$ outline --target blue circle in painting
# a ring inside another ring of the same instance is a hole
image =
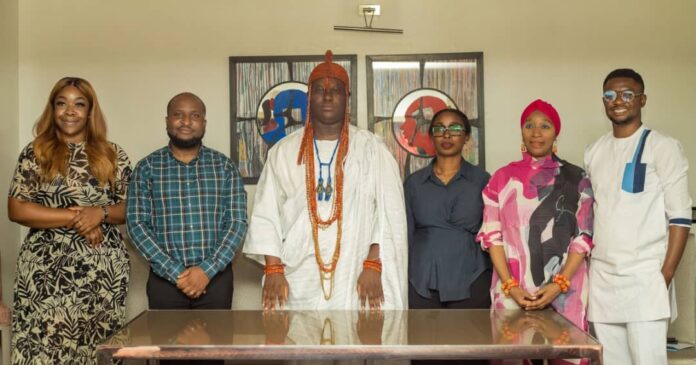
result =
[[[283,138],[291,131],[304,125],[306,120],[307,100],[306,85],[292,82],[290,83],[282,83],[271,88],[264,96],[259,104],[258,113],[258,120],[259,132],[264,141],[269,145],[273,145]]]

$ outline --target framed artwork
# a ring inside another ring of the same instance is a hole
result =
[[[307,115],[307,81],[313,68],[324,60],[324,54],[304,56],[265,56],[229,57],[230,85],[230,113],[231,121],[230,156],[237,165],[245,184],[255,184],[262,170],[269,149],[282,138],[303,126]],[[344,67],[349,74],[351,85],[351,96],[349,101],[351,124],[357,124],[357,55],[334,55],[334,62]]]
[[[368,123],[369,129],[376,134],[382,136],[398,163],[403,178],[429,164],[435,154],[435,148],[428,132],[428,127],[433,115],[438,111],[445,108],[456,108],[464,112],[469,119],[472,127],[471,137],[463,150],[463,157],[472,164],[485,168],[483,78],[483,52],[465,53],[396,55],[366,56],[367,77]]]

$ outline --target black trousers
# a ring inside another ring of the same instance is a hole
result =
[[[231,264],[224,269],[211,279],[206,289],[206,293],[195,299],[189,298],[174,285],[165,279],[157,275],[151,270],[149,276],[146,289],[149,305],[149,309],[166,310],[182,309],[191,310],[218,309],[231,309],[233,292],[233,274]],[[176,338],[178,333],[184,330],[180,328],[171,328],[170,324],[164,323],[147,323],[153,328],[158,328],[155,332],[163,334],[166,338],[158,339],[167,343]],[[204,365],[223,365],[224,361],[212,360],[161,360],[160,365]]]
[[[409,283],[409,309],[489,309],[491,305],[490,292],[490,287],[492,279],[492,270],[486,270],[473,282],[470,288],[470,298],[456,301],[449,301],[441,302],[438,291],[430,290],[431,298],[424,297],[417,293],[413,286]],[[474,365],[486,365],[490,363],[486,360],[412,360],[411,365],[455,365],[459,364]]]

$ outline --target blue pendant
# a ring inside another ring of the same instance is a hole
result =
[[[324,193],[323,178],[320,177],[317,183],[316,192],[318,201],[321,201],[324,195]]]
[[[325,191],[324,198],[325,201],[329,201],[331,198],[331,197],[333,190],[332,184],[331,177],[329,176],[326,187],[324,190]]]

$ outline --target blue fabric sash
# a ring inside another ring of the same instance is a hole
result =
[[[646,140],[651,131],[648,129],[643,130],[643,131],[631,162],[626,164],[622,181],[622,190],[631,193],[639,193],[644,191],[646,172],[646,164],[641,162],[642,155],[644,150]]]

